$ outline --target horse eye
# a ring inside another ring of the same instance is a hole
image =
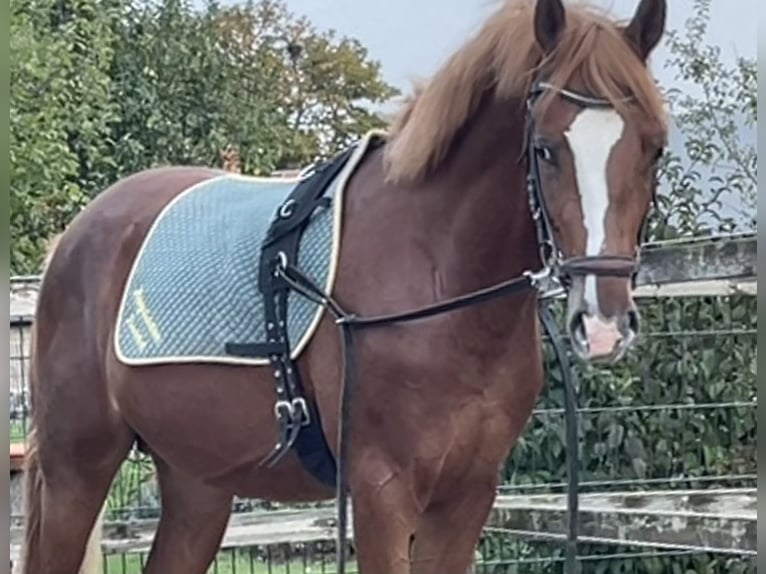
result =
[[[548,163],[553,163],[554,159],[554,155],[552,149],[546,145],[540,144],[535,144],[535,150],[537,155],[539,159]]]

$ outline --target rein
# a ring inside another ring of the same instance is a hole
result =
[[[541,321],[552,343],[561,370],[565,391],[565,412],[568,497],[567,521],[568,525],[565,562],[567,574],[575,574],[578,531],[578,473],[579,467],[577,413],[577,387],[558,325],[547,302],[561,290],[551,286],[556,284],[548,268],[538,273],[526,272],[520,276],[470,293],[417,309],[400,313],[365,317],[346,312],[333,297],[325,293],[308,277],[295,267],[288,265],[277,265],[273,272],[296,292],[331,311],[341,329],[344,368],[338,440],[336,493],[337,511],[336,574],[345,574],[345,549],[348,527],[348,465],[351,406],[357,382],[354,342],[355,331],[414,321],[443,314],[530,289],[536,290],[541,296],[540,313]]]

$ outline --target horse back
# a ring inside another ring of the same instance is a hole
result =
[[[163,167],[138,172],[118,181],[102,192],[77,215],[63,233],[57,237],[48,254],[36,312],[36,322],[42,326],[58,323],[66,313],[87,309],[87,322],[82,325],[84,338],[94,338],[104,344],[107,332],[112,326],[120,295],[130,269],[143,240],[156,217],[172,199],[191,186],[222,174],[219,170],[197,167]],[[45,337],[44,326],[38,336]]]

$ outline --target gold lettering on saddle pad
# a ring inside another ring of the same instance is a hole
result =
[[[132,335],[137,346],[142,350],[146,347],[147,343],[137,324],[137,319],[140,319],[154,342],[159,343],[162,338],[161,332],[153,317],[145,300],[143,287],[133,291],[132,295],[136,306],[137,314],[133,313],[127,318],[126,323]]]
[[[132,314],[126,318],[125,323],[129,330],[137,347],[142,351],[147,347],[147,343],[140,330],[136,324],[136,314]]]

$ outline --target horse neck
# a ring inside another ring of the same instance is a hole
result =
[[[442,251],[441,266],[445,290],[454,295],[483,287],[518,276],[527,270],[536,270],[539,266],[537,241],[534,226],[529,212],[523,151],[525,122],[522,105],[500,104],[493,101],[483,104],[470,125],[455,144],[440,173],[436,174],[434,182],[445,201],[451,205],[448,225],[444,226],[446,246]]]
[[[540,267],[536,234],[528,205],[525,165],[523,159],[524,125],[523,107],[491,103],[483,106],[455,143],[441,170],[433,175],[426,191],[430,198],[428,219],[441,221],[433,238],[437,254],[436,274],[437,298],[442,300],[499,283]],[[531,290],[523,294],[505,297],[470,308],[454,319],[453,327],[463,333],[461,346],[490,370],[503,369],[521,353],[529,353],[530,345],[537,345],[536,298]]]

